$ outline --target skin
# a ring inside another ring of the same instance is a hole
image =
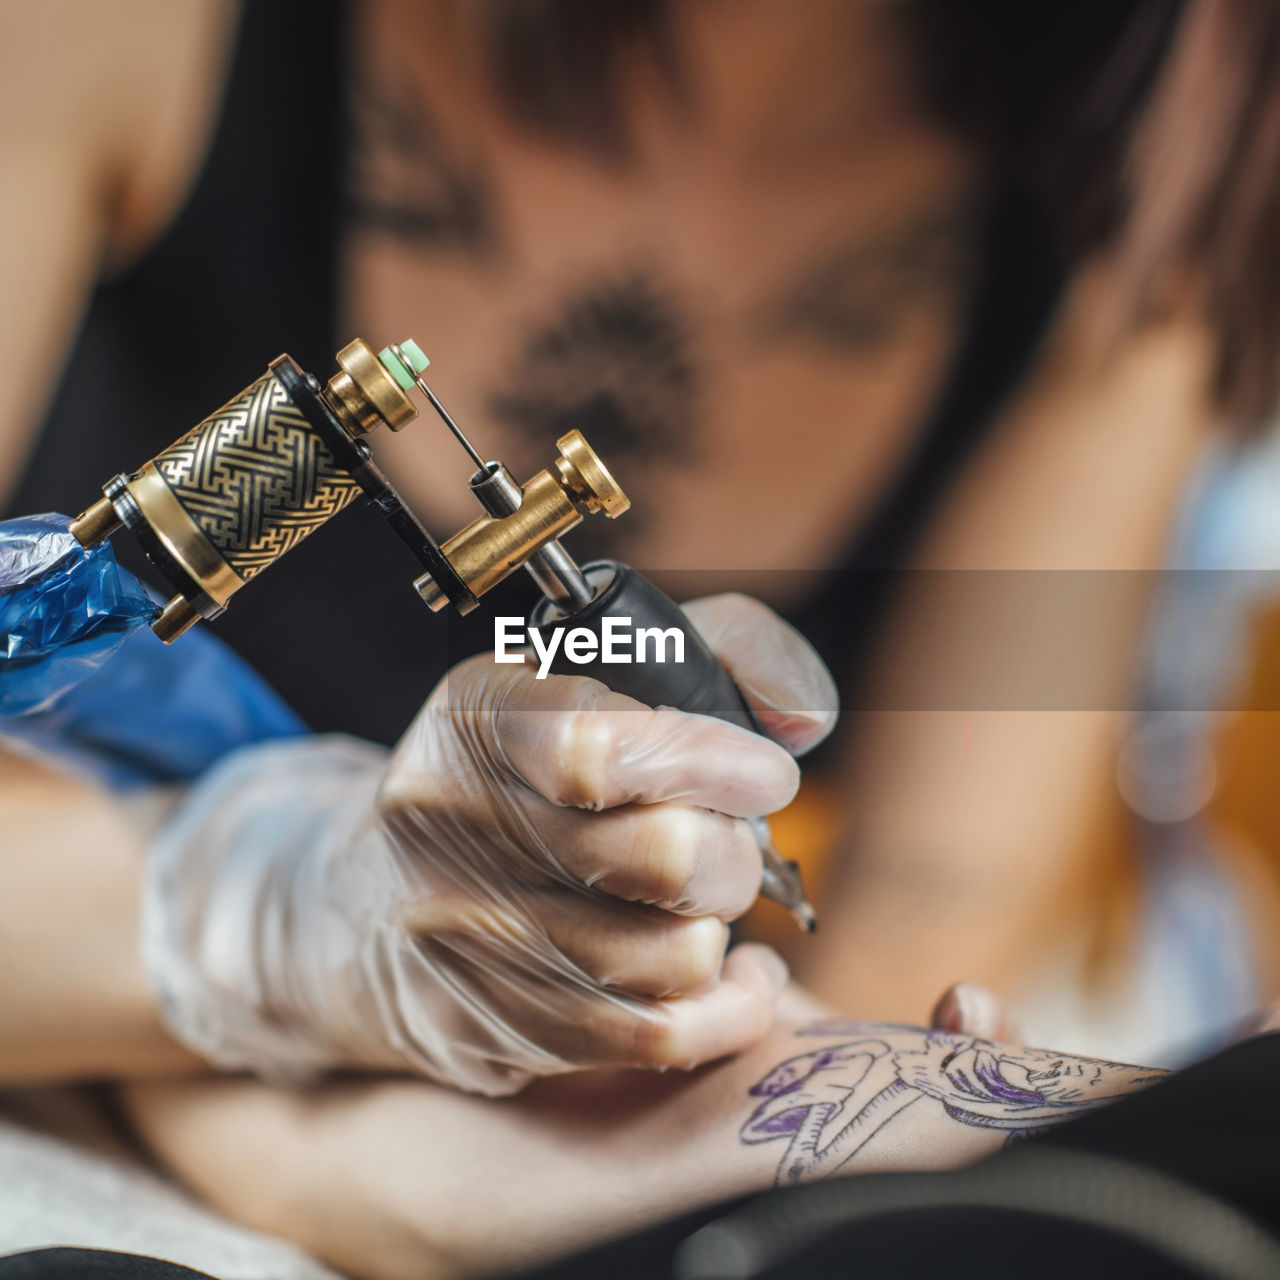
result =
[[[0,828],[4,833],[4,856],[0,858],[0,901],[24,907],[6,910],[0,944],[0,1082],[9,1083],[103,1077],[166,1075],[206,1069],[165,1033],[151,1001],[137,946],[141,861],[135,826],[98,791],[75,783],[29,760],[12,756],[0,774]]]
[[[635,565],[697,569],[676,589],[689,596],[720,586],[712,570],[751,571],[821,566],[852,531],[912,439],[952,349],[967,282],[960,271],[936,268],[924,296],[892,288],[875,312],[876,332],[832,343],[797,319],[797,293],[853,251],[877,262],[902,229],[943,207],[963,211],[973,175],[964,151],[920,119],[902,59],[876,8],[820,1],[798,21],[768,5],[676,6],[679,44],[686,50],[699,101],[693,118],[657,91],[643,65],[624,73],[636,139],[625,164],[601,162],[523,133],[488,91],[477,30],[464,5],[419,6],[373,0],[357,54],[366,80],[395,95],[409,119],[448,142],[447,162],[426,146],[397,152],[384,129],[366,128],[359,141],[367,166],[392,190],[419,167],[483,173],[494,238],[479,247],[408,239],[357,223],[348,242],[348,307],[355,326],[426,334],[443,399],[518,474],[540,465],[557,432],[520,398],[572,410],[576,395],[617,386],[647,447],[628,446],[626,429],[595,440],[602,451],[618,437],[633,509],[617,527],[620,551]],[[439,453],[424,433],[401,433],[384,456],[402,475],[409,497],[447,522],[470,519],[463,457],[426,467]],[[600,353],[574,340],[575,316],[590,306],[647,311],[660,332],[663,357],[642,346]],[[742,494],[780,494],[787,518],[760,522]],[[566,333],[571,350],[549,374],[544,344]],[[867,291],[866,270],[842,288],[848,309]],[[787,422],[785,446],[772,424]]]
[[[1078,285],[1039,370],[949,499],[927,539],[866,683],[873,703],[860,734],[847,743],[849,855],[836,878],[831,909],[840,927],[823,931],[800,973],[833,1003],[884,1017],[918,1016],[960,956],[974,979],[1005,991],[1018,991],[1021,957],[1045,953],[1055,941],[1097,930],[1106,906],[1096,887],[1115,872],[1092,853],[1113,800],[1115,751],[1128,723],[1132,668],[1155,575],[1183,485],[1202,444],[1208,408],[1201,393],[1209,345],[1195,327],[1177,320],[1148,331],[1124,360],[1106,359],[1089,340],[1113,284],[1103,267]]]
[[[909,449],[950,359],[971,280],[966,264],[981,174],[974,158],[922,114],[886,7],[817,1],[783,21],[768,2],[676,6],[677,38],[699,92],[695,112],[655,89],[653,68],[634,58],[619,73],[634,140],[626,163],[601,161],[523,129],[501,110],[481,72],[480,37],[467,4],[370,0],[360,15],[356,82],[366,101],[360,189],[380,192],[383,219],[354,209],[344,254],[347,328],[370,335],[416,333],[441,371],[434,384],[456,415],[519,473],[545,463],[556,413],[574,411],[599,367],[636,415],[609,425],[636,506],[612,549],[640,566],[698,563],[677,595],[733,586],[787,597],[778,568],[829,566]],[[824,905],[824,931],[802,961],[806,977],[839,1007],[916,1019],[959,964],[991,984],[1007,987],[1059,930],[1087,928],[1099,906],[1086,898],[1085,827],[1108,793],[1120,714],[1023,710],[967,713],[887,710],[849,725],[836,778],[852,850]],[[65,0],[13,15],[0,66],[0,140],[10,181],[0,205],[0,272],[15,284],[0,302],[0,331],[17,377],[0,388],[0,455],[17,469],[94,276],[146,250],[177,208],[211,123],[234,12],[228,3],[131,0],[129,20],[91,4]],[[1113,289],[1103,262],[1079,283],[1036,369],[937,518],[918,560],[927,568],[1142,568],[1157,565],[1176,499],[1207,429],[1202,334],[1176,309],[1160,328],[1098,352]],[[94,974],[55,964],[39,968],[27,1000],[6,1011],[26,1057],[0,1074],[98,1072],[100,1053],[68,1019],[38,1013],[89,1005]],[[432,434],[409,431],[379,443],[379,456],[411,502],[459,524],[470,517],[462,455],[442,454]],[[963,617],[908,593],[884,637],[879,679],[913,685]],[[60,939],[64,885],[106,875],[91,843],[63,842],[63,861],[27,858],[21,892],[0,901]],[[1127,679],[1144,600],[1090,612],[1079,645],[1104,683]],[[148,1005],[140,973],[121,968],[129,1015],[104,1036],[126,1042]],[[49,805],[26,789],[22,770],[0,760],[0,787],[16,807],[31,803],[33,833]],[[177,1051],[162,1038],[142,1037],[139,1069],[165,1069]],[[111,900],[126,903],[136,888],[137,866],[116,861]],[[599,322],[642,334],[599,358]],[[425,182],[436,211],[404,232],[403,216]],[[657,455],[629,452],[628,438],[667,423]],[[133,914],[113,912],[114,955],[132,947]],[[743,495],[774,494],[779,518],[764,522]],[[387,140],[397,109],[418,131],[407,143]],[[1041,635],[1004,636],[1014,654],[1038,651]],[[962,664],[968,655],[954,637],[942,656]],[[563,377],[535,373],[550,352]]]
[[[781,1023],[748,1053],[691,1074],[596,1073],[538,1083],[518,1098],[496,1104],[409,1082],[337,1084],[304,1093],[281,1093],[247,1082],[127,1086],[122,1092],[125,1109],[153,1153],[226,1213],[295,1241],[341,1270],[372,1280],[449,1277],[524,1266],[697,1206],[780,1183],[863,1172],[950,1169],[995,1152],[1010,1133],[1046,1127],[1154,1081],[1161,1073],[1003,1045],[948,1031],[811,1019],[813,1002],[794,988],[783,1005]],[[977,1065],[1010,1101],[992,1101],[989,1085],[964,1094],[967,1111],[949,1115],[957,1078]],[[494,1194],[503,1204],[503,1231],[492,1230]]]

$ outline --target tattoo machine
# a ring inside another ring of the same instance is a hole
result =
[[[524,565],[544,596],[529,623],[538,626],[570,619],[598,634],[606,616],[629,616],[636,627],[678,628],[685,636],[685,663],[555,667],[563,674],[589,675],[642,702],[719,717],[750,731],[763,732],[729,674],[674,602],[627,565],[601,560],[580,568],[557,541],[591,513],[616,518],[628,509],[630,501],[581,433],[573,430],[558,440],[556,462],[519,486],[502,463],[483,460],[421,376],[429,363],[415,342],[393,344],[379,353],[357,339],[337,353],[338,372],[323,383],[285,354],[272,361],[265,374],[134,473],[116,475],[103,486],[103,496],[72,521],[71,533],[86,549],[126,528],[174,593],[151,626],[169,644],[200,619],[212,620],[224,612],[233,594],[363,493],[415,555],[424,570],[413,585],[433,612],[451,605],[465,616],[482,595]],[[441,544],[435,540],[374,462],[366,435],[383,424],[398,432],[418,415],[409,391],[418,388],[477,465],[469,484],[485,513]],[[817,927],[795,864],[784,860],[773,845],[766,820],[751,819],[765,861],[761,893],[787,908],[803,929]]]

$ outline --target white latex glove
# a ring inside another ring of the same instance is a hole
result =
[[[745,1048],[766,1032],[787,968],[770,948],[743,944],[725,957],[729,922],[752,905],[761,877],[761,855],[743,816],[772,812],[793,798],[799,773],[787,749],[717,720],[644,706],[584,677],[534,679],[535,665],[496,665],[488,654],[462,663],[440,683],[393,754],[350,739],[323,736],[240,750],[200,781],[152,850],[144,899],[143,952],[163,1015],[177,1038],[216,1065],[294,1079],[334,1066],[411,1070],[465,1090],[512,1093],[534,1077],[601,1065],[688,1067]],[[797,754],[825,736],[835,721],[836,693],[828,672],[801,636],[754,599],[724,595],[690,604],[688,615],[730,668],[763,725]]]

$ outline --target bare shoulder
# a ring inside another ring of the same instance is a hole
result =
[[[219,100],[237,10],[233,0],[11,0],[3,4],[4,32],[0,44],[0,332],[0,344],[27,376],[0,383],[0,502],[23,465],[48,393],[94,282],[104,271],[144,252],[173,217],[198,166]]]
[[[44,0],[40,3],[5,5],[5,40],[0,43],[0,150],[9,173],[55,165],[75,175],[75,183],[92,210],[106,252],[116,256],[138,251],[171,217],[194,173],[217,105],[238,8],[234,0]]]

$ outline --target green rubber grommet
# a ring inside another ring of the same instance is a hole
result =
[[[378,354],[378,359],[400,388],[408,392],[415,384],[415,376],[422,373],[429,365],[429,361],[416,342],[410,339],[398,344],[402,355],[406,357],[412,367],[412,373],[388,346],[383,348]]]

